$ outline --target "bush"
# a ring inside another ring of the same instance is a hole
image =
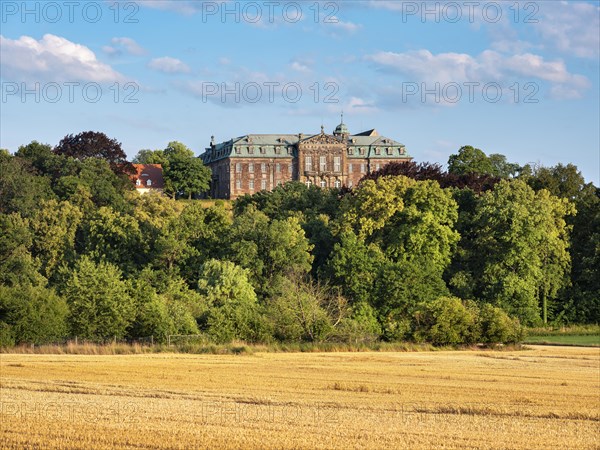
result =
[[[347,318],[342,319],[335,333],[336,340],[343,342],[356,343],[374,342],[378,340],[382,332],[381,327],[377,319],[375,309],[366,302],[360,302],[355,304],[350,308],[351,312],[351,316]]]
[[[413,337],[417,342],[429,342],[435,345],[469,344],[477,342],[479,336],[477,318],[477,313],[471,302],[464,302],[455,297],[441,297],[433,301],[420,304],[413,315],[414,319],[413,326],[414,326]]]
[[[7,345],[25,343],[37,345],[62,340],[67,334],[66,318],[68,313],[66,302],[52,290],[41,287],[35,287],[30,285],[9,287],[0,286],[0,317],[4,324],[0,329],[0,345]]]
[[[480,311],[480,316],[479,320],[481,329],[481,341],[485,343],[514,343],[519,342],[523,339],[524,331],[518,319],[509,317],[507,313],[503,310],[490,304],[484,304]]]

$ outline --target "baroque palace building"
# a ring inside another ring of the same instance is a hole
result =
[[[407,153],[404,145],[392,139],[379,135],[375,129],[352,135],[348,131],[343,121],[337,126],[332,135],[325,133],[322,125],[320,134],[249,134],[220,143],[215,143],[212,136],[210,146],[200,157],[213,172],[209,194],[212,198],[230,199],[264,190],[270,190],[289,181],[299,181],[309,186],[314,185],[325,188],[351,187],[356,185],[363,176],[379,169],[391,162],[408,161],[412,159]]]

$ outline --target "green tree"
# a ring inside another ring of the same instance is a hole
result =
[[[52,290],[41,286],[21,285],[10,287],[0,285],[0,324],[4,323],[9,329],[15,343],[42,344],[59,341],[67,336],[67,321],[68,309],[65,300],[60,297]]]
[[[414,314],[414,338],[418,341],[426,341],[436,345],[468,344],[477,342],[480,336],[477,326],[477,309],[474,304],[464,303],[457,297],[441,297],[435,300],[421,304]]]
[[[521,173],[522,168],[519,164],[513,163],[509,163],[505,155],[499,154],[489,154],[488,159],[492,168],[491,174],[503,178],[513,178]]]
[[[282,280],[279,291],[268,301],[267,310],[267,315],[271,323],[275,337],[282,341],[297,341],[320,342],[324,341],[331,337],[336,336],[336,330],[345,319],[349,318],[351,312],[344,297],[337,292],[333,292],[322,286],[307,279],[305,280],[298,276],[294,276],[288,279]]]
[[[166,160],[163,164],[163,170],[165,181],[165,192],[175,198],[181,196],[191,199],[193,195],[200,194],[208,189],[211,177],[211,170],[203,164],[202,160],[196,157],[192,151],[184,145],[175,141],[170,143],[163,153]]]
[[[136,155],[132,161],[132,163],[137,164],[157,164],[166,165],[167,161],[163,150],[157,150],[141,149]]]
[[[28,285],[45,285],[46,280],[39,272],[39,261],[32,256],[30,251],[33,244],[33,234],[30,228],[30,221],[21,217],[20,213],[4,214],[0,213],[0,283],[9,286]]]
[[[475,223],[472,265],[472,276],[478,286],[474,291],[479,298],[502,308],[512,315],[516,315],[526,324],[533,324],[540,320],[540,311],[546,320],[547,303],[556,298],[559,290],[567,285],[570,266],[570,256],[568,252],[569,232],[565,217],[574,213],[572,205],[565,199],[560,199],[543,190],[536,193],[521,180],[508,181],[502,180],[494,190],[483,194],[474,219]]]
[[[257,298],[253,288],[248,279],[247,271],[229,261],[221,261],[212,259],[206,262],[201,268],[198,283],[198,291],[210,306],[203,321],[203,327],[216,342],[228,342],[234,339],[253,341],[257,340],[259,329],[258,325],[259,319]]]
[[[73,262],[75,255],[75,235],[83,214],[77,207],[67,202],[58,202],[54,200],[41,202],[40,208],[30,222],[34,236],[32,248],[34,256],[40,258],[43,274],[50,279],[61,262]]]
[[[112,171],[118,175],[126,175],[134,174],[135,170],[131,164],[127,161],[127,157],[119,142],[115,139],[111,139],[105,134],[101,132],[86,131],[75,135],[66,135],[53,150],[55,154],[68,156],[79,160],[83,160],[89,158],[95,158],[102,159],[108,162]]]
[[[55,197],[51,189],[49,177],[40,176],[28,160],[14,156],[7,156],[5,157],[0,157],[0,213],[8,214],[14,212],[20,212],[23,217],[31,217],[37,208],[40,201],[54,198]]]
[[[235,217],[229,233],[228,258],[250,271],[252,281],[258,292],[263,296],[272,291],[271,287],[277,284],[277,280],[292,273],[302,275],[310,271],[313,258],[310,253],[312,249],[297,218],[291,217],[284,220],[276,220],[270,221],[266,215],[256,210],[254,206],[250,206],[241,214]]]
[[[457,175],[462,175],[470,173],[487,174],[494,174],[494,166],[490,160],[482,150],[469,146],[464,146],[459,149],[458,154],[453,154],[449,157],[448,164],[448,172]]]
[[[358,236],[368,244],[373,243],[379,246],[389,258],[395,261],[404,261],[432,267],[441,275],[450,262],[451,255],[459,239],[459,235],[454,228],[458,215],[458,207],[449,190],[441,189],[436,181],[416,181],[403,176],[393,176],[364,181],[343,204],[344,212],[340,220],[340,230],[354,228]]]
[[[69,321],[72,335],[96,341],[101,341],[114,338],[119,339],[125,337],[127,329],[135,317],[134,303],[129,293],[127,284],[122,278],[121,272],[115,265],[105,262],[96,263],[88,257],[84,256],[77,263],[65,285],[63,294],[70,308],[70,314]]]
[[[147,243],[143,242],[138,222],[132,216],[115,211],[109,207],[101,207],[88,217],[84,218],[78,238],[78,247],[80,253],[88,255],[97,262],[106,261],[117,265],[126,272],[132,272],[147,256]]]
[[[519,342],[523,339],[524,332],[517,318],[511,318],[501,309],[489,304],[485,304],[480,308],[479,321],[481,329],[481,341],[485,343],[514,343]]]

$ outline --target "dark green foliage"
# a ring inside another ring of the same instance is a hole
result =
[[[16,344],[41,344],[49,342],[59,342],[67,336],[67,320],[68,309],[65,301],[52,290],[39,286],[25,285],[21,286],[7,287],[0,285],[0,326],[4,331],[0,330],[0,334],[4,333],[12,338]],[[2,339],[0,335],[0,345],[2,345]]]
[[[414,313],[414,338],[419,342],[425,341],[438,345],[446,345],[476,343],[480,337],[477,325],[477,311],[472,305],[466,304],[456,297],[441,297],[430,302],[421,303]]]
[[[112,339],[123,339],[126,335],[126,331],[135,317],[134,303],[129,293],[127,285],[123,280],[120,270],[115,266],[106,262],[96,263],[85,255],[76,265],[62,292],[70,308],[70,319],[71,335],[95,341],[104,341]]]
[[[37,208],[40,201],[55,198],[54,194],[51,189],[50,180],[44,176],[40,176],[28,160],[14,156],[0,157],[0,213],[9,214],[13,212],[18,212],[24,217],[31,217]]]
[[[156,195],[139,196],[123,173],[125,166],[116,141],[91,133],[67,137],[54,149],[34,141],[19,148],[16,156],[0,151],[0,346],[28,343],[40,344],[75,337],[99,341],[118,339],[167,342],[172,335],[202,335],[202,339],[223,343],[232,341],[304,343],[343,342],[355,345],[376,341],[417,340],[443,345],[520,342],[523,324],[600,321],[600,193],[594,185],[586,184],[575,166],[520,168],[501,155],[489,155],[467,146],[451,158],[450,173],[428,163],[391,164],[367,176],[355,190],[320,189],[295,182],[235,200],[232,212],[227,202],[219,201],[212,206],[176,197],[193,197],[206,188],[210,173],[185,145],[172,141],[165,150],[140,151],[135,162],[163,164],[169,197]]]
[[[509,317],[505,311],[489,304],[484,304],[481,308],[479,314],[479,323],[482,343],[513,343],[520,342],[524,336],[524,331],[519,322],[518,319]]]

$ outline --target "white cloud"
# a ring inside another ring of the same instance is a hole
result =
[[[29,36],[22,36],[17,40],[8,39],[0,35],[0,54],[3,76],[14,77],[21,79],[40,81],[79,81],[102,82],[120,81],[126,78],[108,65],[97,60],[96,55],[87,47],[70,41],[64,38],[50,34],[45,34],[42,39],[37,40]]]
[[[355,97],[351,97],[350,99],[343,108],[344,111],[349,111],[354,114],[359,113],[365,114],[378,112],[380,110],[373,103],[369,103],[361,98]]]
[[[562,60],[547,61],[541,56],[529,53],[508,56],[492,50],[486,50],[477,56],[461,53],[448,53],[432,54],[428,49],[403,53],[381,52],[365,57],[384,71],[401,74],[414,78],[406,81],[438,83],[442,85],[452,82],[456,83],[475,82],[483,83],[496,82],[510,82],[525,78],[527,81],[542,80],[551,83],[554,93],[569,92],[569,97],[574,98],[581,95],[583,91],[590,87],[590,81],[584,76],[570,73]]]
[[[188,73],[192,70],[184,63],[180,60],[175,58],[169,57],[161,57],[152,59],[148,65],[148,67],[154,70],[170,74],[181,73]]]
[[[331,21],[324,23],[324,26],[330,26],[335,28],[349,33],[353,33],[359,30],[363,26],[352,22],[345,22],[334,16],[328,19]]]
[[[112,56],[123,54],[123,49],[127,54],[136,55],[142,55],[146,53],[146,50],[138,44],[133,39],[125,37],[116,37],[111,39],[111,43],[114,46],[104,46],[103,51]]]
[[[312,72],[312,71],[307,63],[296,60],[290,64],[290,68],[295,71],[301,73],[307,74]]]
[[[552,1],[550,2],[540,2],[539,20],[534,25],[544,41],[552,43],[557,49],[569,55],[585,58],[598,58],[600,54],[600,5],[580,2]]]

